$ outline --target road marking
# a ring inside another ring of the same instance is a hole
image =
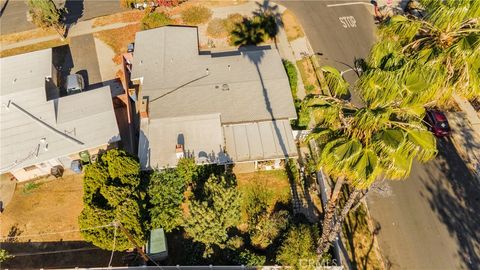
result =
[[[370,3],[366,2],[350,2],[348,3],[334,4],[330,4],[326,6],[329,7],[336,7],[340,6],[357,5],[371,5]]]
[[[340,17],[338,18],[344,28],[355,28],[357,27],[355,18],[352,16],[343,16],[345,17]]]

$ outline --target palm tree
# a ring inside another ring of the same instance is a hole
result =
[[[424,162],[433,158],[437,154],[435,137],[426,129],[417,113],[411,113],[409,108],[402,107],[398,104],[382,104],[365,100],[365,107],[357,107],[349,102],[336,97],[347,91],[348,85],[341,76],[339,72],[333,72],[334,68],[323,68],[330,90],[327,94],[318,96],[309,100],[308,104],[312,109],[312,116],[316,125],[308,139],[315,139],[319,149],[319,161],[318,166],[327,174],[336,180],[335,186],[327,205],[324,217],[322,235],[319,239],[317,253],[320,258],[329,248],[330,244],[336,237],[348,213],[357,207],[373,183],[379,179],[405,179],[410,173],[412,165],[414,159]],[[353,189],[342,209],[337,209],[339,194],[344,183]],[[338,218],[334,220],[336,210],[340,212]]]
[[[359,83],[360,88],[366,98],[373,98],[383,104],[397,102],[413,104],[447,105],[452,95],[457,95],[469,99],[480,96],[480,1],[464,0],[449,1],[427,0],[421,0],[424,17],[420,18],[410,15],[399,15],[393,17],[379,28],[379,41],[373,48],[367,63],[366,71]]]

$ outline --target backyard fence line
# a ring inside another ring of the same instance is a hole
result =
[[[91,230],[95,229],[109,227],[114,225],[112,224],[106,224],[108,225],[103,225],[92,227],[81,229],[74,230],[60,231],[43,233],[39,234],[25,235],[11,236],[0,238],[1,241],[6,240],[22,238],[26,238],[38,236],[51,235],[66,233],[78,232],[83,231]]]

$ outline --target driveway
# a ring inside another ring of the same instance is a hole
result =
[[[398,182],[390,182],[391,196],[385,197],[373,194],[369,196],[368,203],[372,216],[382,228],[378,237],[380,247],[384,256],[390,264],[392,269],[477,269],[480,264],[480,198],[480,185],[472,176],[450,142],[442,141],[439,145],[439,154],[436,159],[426,164],[415,164],[409,180]],[[357,3],[361,1],[279,1],[295,14],[303,26],[314,51],[322,54],[321,59],[322,64],[331,65],[345,72],[345,77],[351,84],[356,78],[355,73],[348,70],[353,63],[354,59],[367,57],[370,48],[375,41],[375,26],[369,5]],[[359,102],[354,95],[353,102]]]
[[[68,10],[67,23],[75,23],[79,21],[88,20],[97,17],[111,14],[123,11],[126,9],[120,8],[120,0],[54,0],[58,8],[59,7],[64,7]],[[36,26],[30,22],[27,21],[26,15],[28,8],[25,0],[2,0],[0,6],[3,11],[0,20],[0,33],[1,35],[24,31],[30,30],[36,28]]]
[[[102,81],[94,38],[92,34],[88,34],[71,38],[70,47],[71,58],[73,61],[73,65],[70,71],[70,75],[71,74],[77,73],[82,75],[85,81],[86,90],[97,88],[103,86]]]

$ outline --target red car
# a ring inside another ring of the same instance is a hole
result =
[[[429,110],[426,113],[424,120],[426,123],[428,130],[432,132],[435,136],[440,137],[448,136],[450,133],[450,127],[448,123],[448,121],[444,113],[439,111]]]

